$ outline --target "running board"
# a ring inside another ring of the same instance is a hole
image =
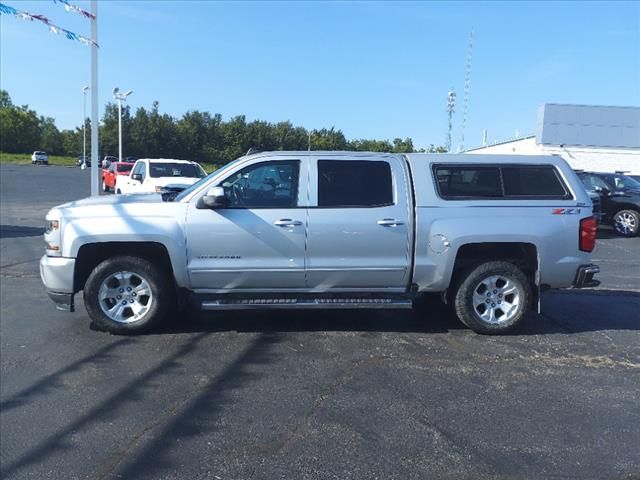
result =
[[[371,298],[317,298],[313,299],[295,298],[257,298],[255,299],[219,300],[213,300],[203,301],[201,304],[201,310],[236,310],[259,309],[412,309],[412,301],[407,299]]]

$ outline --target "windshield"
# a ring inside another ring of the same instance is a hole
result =
[[[608,174],[603,176],[609,184],[614,187],[615,190],[626,190],[630,189],[635,190],[640,190],[640,183],[632,178],[626,175],[616,174]]]
[[[178,177],[201,178],[205,176],[205,174],[201,168],[196,164],[171,162],[155,163],[151,162],[150,165],[150,176],[155,178],[162,177]]]
[[[117,171],[123,173],[130,172],[133,166],[133,164],[122,164],[122,163],[117,165]]]
[[[192,185],[184,190],[174,198],[169,201],[179,201],[183,199],[198,189],[204,184],[208,182],[212,177],[220,174],[229,169],[238,163],[242,159],[237,159],[219,168],[200,180],[196,182]]]

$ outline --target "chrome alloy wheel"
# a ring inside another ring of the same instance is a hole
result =
[[[112,320],[119,323],[132,323],[142,318],[149,310],[153,302],[153,297],[150,285],[146,279],[140,275],[136,273],[128,271],[120,271],[110,275],[101,283],[98,295],[99,304],[104,314]]]
[[[473,297],[473,310],[480,321],[490,324],[500,324],[507,323],[515,317],[519,310],[521,297],[519,290],[514,282],[503,276],[498,275],[494,275],[486,278],[479,282],[474,290]]]
[[[616,231],[625,235],[629,235],[637,230],[636,218],[629,212],[621,212],[615,216],[614,221]]]

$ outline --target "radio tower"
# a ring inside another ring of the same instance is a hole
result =
[[[448,129],[446,145],[446,151],[449,152],[451,151],[452,135],[452,122],[453,114],[455,111],[456,91],[452,88],[448,93],[447,111],[448,113]]]
[[[466,61],[465,76],[464,84],[463,113],[461,127],[461,132],[460,143],[457,151],[462,151],[464,148],[464,138],[467,115],[470,89],[471,64],[472,62],[473,34],[473,27],[469,36],[469,42]]]

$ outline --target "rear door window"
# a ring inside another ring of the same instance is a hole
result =
[[[356,161],[334,160],[318,160],[318,206],[331,208],[366,207],[379,207],[393,204],[393,184],[390,164],[385,161]]]

